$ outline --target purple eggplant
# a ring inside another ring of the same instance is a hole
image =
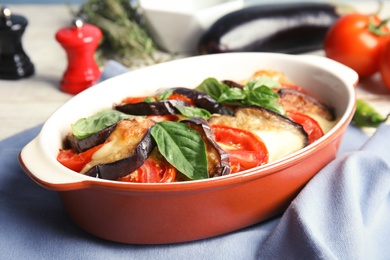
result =
[[[155,125],[154,121],[140,117],[132,117],[134,118],[124,119],[118,122],[114,131],[112,132],[103,146],[93,154],[91,161],[84,166],[80,173],[99,178],[114,180],[127,175],[139,168],[145,161],[152,150],[156,145],[150,134],[150,128]]]
[[[278,94],[280,97],[278,101],[284,108],[286,111],[291,110],[297,111],[305,114],[309,113],[311,114],[315,114],[330,121],[335,120],[335,114],[332,108],[321,102],[312,96],[297,90],[290,88],[283,88],[278,91]]]
[[[143,165],[146,160],[156,145],[155,142],[150,133],[149,129],[143,138],[142,138],[141,142],[137,145],[136,149],[135,154],[131,156],[111,163],[103,164],[99,164],[94,166],[83,174],[93,177],[110,180],[116,180],[127,175],[136,170]]]
[[[179,106],[189,106],[189,104],[181,100],[161,100],[154,102],[142,102],[131,104],[118,105],[114,106],[114,109],[127,114],[134,115],[167,115],[172,114],[172,115],[181,113],[174,107]]]
[[[209,176],[212,177],[227,175],[231,173],[230,157],[229,154],[220,147],[215,140],[215,136],[209,124],[205,119],[198,117],[192,118],[181,121],[183,123],[187,124],[191,128],[198,132],[202,138],[205,143],[206,147],[207,154],[208,160],[208,166]]]
[[[257,51],[261,52],[300,53],[316,50],[322,48],[324,38],[329,28],[340,16],[339,10],[337,6],[325,3],[286,3],[282,4],[260,4],[252,5],[225,15],[219,19],[203,34],[198,45],[199,51],[202,54],[230,52],[253,52]]]
[[[208,111],[211,113],[220,114],[232,114],[232,111],[228,108],[219,103],[209,95],[203,92],[197,90],[185,88],[173,88],[173,93],[182,95],[194,101],[195,105]]]
[[[110,126],[105,128],[94,134],[93,135],[83,139],[79,139],[72,135],[71,134],[66,137],[65,144],[65,148],[69,147],[70,148],[74,151],[78,153],[80,153],[100,144],[104,143],[111,133],[115,130],[116,126],[116,124],[114,124]]]
[[[222,80],[221,83],[225,84],[231,88],[238,88],[243,89],[244,87],[243,85],[237,82],[230,80]]]

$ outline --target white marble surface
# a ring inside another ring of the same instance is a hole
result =
[[[19,14],[25,16],[29,20],[29,24],[23,38],[23,45],[26,52],[34,64],[36,69],[35,75],[29,78],[15,81],[9,80],[0,80],[0,140],[42,123],[60,106],[73,96],[64,93],[59,90],[59,82],[65,69],[67,64],[65,52],[55,39],[55,35],[56,31],[69,24],[72,18],[70,6],[64,5],[7,5],[15,14]],[[361,81],[357,88],[357,96],[366,100],[374,105],[382,114],[386,114],[390,112],[390,91],[386,89],[380,79],[379,75],[376,75],[368,80]],[[375,1],[371,1],[363,2],[359,1],[354,4],[360,11],[369,12],[375,11],[377,6]],[[390,17],[390,2],[385,2],[383,17]],[[321,55],[322,51],[317,53]]]

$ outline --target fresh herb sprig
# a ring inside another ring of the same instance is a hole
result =
[[[242,88],[230,87],[214,78],[206,78],[196,89],[208,94],[218,102],[231,105],[245,106],[254,105],[264,107],[277,112],[281,114],[285,114],[285,111],[281,105],[277,101],[279,97],[272,89],[281,88],[281,84],[266,76],[260,76],[250,81]]]

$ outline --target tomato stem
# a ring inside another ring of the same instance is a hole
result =
[[[375,24],[375,20],[373,15],[372,15],[368,18],[370,19],[369,22],[368,27],[369,31],[378,36],[385,36],[390,35],[390,33],[383,30],[383,26],[384,28],[390,20],[390,17],[383,20],[377,25]]]

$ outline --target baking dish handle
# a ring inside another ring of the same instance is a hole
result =
[[[301,58],[312,64],[316,66],[319,66],[331,71],[335,74],[338,75],[354,86],[358,84],[359,80],[359,76],[356,71],[338,62],[323,56],[316,55],[310,54],[306,54],[308,55],[300,55]]]
[[[28,143],[20,152],[18,158],[21,167],[29,177],[40,185],[48,189],[60,191],[81,189],[89,186],[88,181],[83,180],[85,177],[70,170],[65,167],[59,170],[58,163],[55,159],[45,155],[39,146],[39,136],[38,136]]]

